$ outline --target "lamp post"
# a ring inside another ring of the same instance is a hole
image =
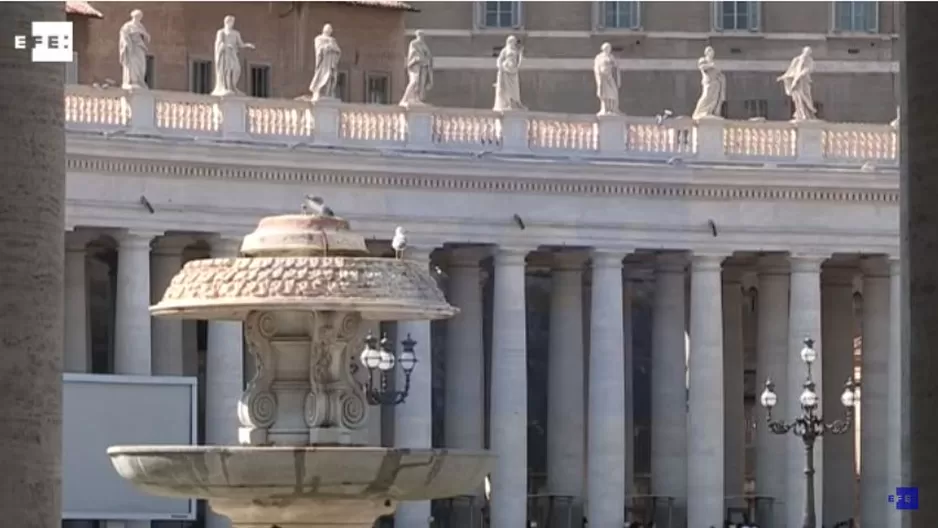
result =
[[[360,361],[368,370],[368,380],[364,388],[366,398],[371,405],[396,405],[404,402],[409,392],[411,374],[418,362],[414,349],[417,343],[411,338],[410,334],[401,342],[402,350],[397,356],[393,353],[390,341],[385,334],[379,342],[370,332],[364,340],[364,348],[360,355]],[[398,362],[404,375],[404,385],[403,390],[389,390],[389,376]]]
[[[761,403],[767,410],[767,424],[772,433],[782,435],[791,432],[802,439],[805,447],[805,504],[802,528],[817,528],[815,507],[814,478],[814,444],[816,439],[826,433],[837,435],[843,434],[852,428],[853,412],[856,401],[856,385],[851,375],[847,380],[840,400],[845,409],[845,418],[826,423],[818,413],[819,399],[815,391],[816,385],[812,377],[811,367],[817,356],[812,338],[805,338],[801,358],[806,366],[806,378],[803,384],[803,391],[799,398],[801,410],[801,415],[790,422],[786,422],[772,419],[772,410],[778,401],[773,381],[766,379],[765,389],[761,396]]]

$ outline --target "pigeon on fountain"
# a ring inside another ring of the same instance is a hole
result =
[[[401,259],[407,244],[406,233],[403,227],[397,225],[391,244],[395,252],[395,256],[397,259]]]
[[[318,196],[306,195],[302,209],[305,214],[321,217],[335,217],[334,211],[329,207],[327,206],[322,198]]]

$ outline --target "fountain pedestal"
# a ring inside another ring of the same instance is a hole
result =
[[[256,374],[238,403],[239,446],[117,446],[107,451],[117,472],[142,490],[159,496],[206,499],[213,510],[231,519],[235,528],[370,528],[379,517],[393,512],[398,501],[439,499],[464,494],[480,485],[495,459],[489,452],[351,446],[352,431],[365,425],[369,405],[362,386],[353,376],[363,339],[359,331],[363,320],[439,319],[455,315],[423,263],[369,257],[363,238],[350,230],[347,222],[339,218],[303,215],[264,218],[256,231],[244,239],[240,258],[190,261],[174,278],[160,303],[150,308],[153,315],[199,319],[244,320],[247,344],[256,361]]]

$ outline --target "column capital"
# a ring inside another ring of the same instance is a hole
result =
[[[173,235],[171,236],[161,236],[156,238],[153,247],[153,254],[163,256],[181,256],[185,249],[195,241],[192,237],[181,235]]]
[[[162,232],[150,231],[128,231],[119,232],[113,236],[117,242],[120,250],[128,249],[133,250],[135,249],[140,250],[144,249],[149,250],[152,243],[155,238],[162,235]]]
[[[821,266],[829,257],[825,256],[802,254],[792,254],[789,258],[792,273],[820,273]]]
[[[822,279],[822,285],[845,286],[853,287],[855,278],[857,274],[857,269],[853,267],[839,266],[827,266],[823,268]]]
[[[888,258],[884,256],[865,256],[861,258],[860,267],[865,277],[880,277],[884,278],[890,276],[890,263]]]
[[[574,250],[570,251],[558,251],[552,254],[553,270],[558,271],[583,271],[586,263],[590,256],[589,252],[581,250]]]
[[[491,254],[491,248],[483,246],[462,246],[464,247],[449,248],[445,250],[446,262],[450,267],[459,268],[478,268],[481,261]]]
[[[496,264],[507,264],[524,265],[528,254],[534,250],[535,248],[531,246],[497,246],[493,252]]]
[[[209,239],[208,242],[210,246],[212,258],[235,258],[239,256],[243,237],[234,235],[219,235]]]
[[[691,272],[714,271],[718,272],[722,270],[722,264],[726,257],[725,255],[703,254],[695,254],[691,256]]]
[[[688,255],[684,252],[668,252],[664,253],[660,253],[655,256],[655,268],[656,272],[673,273],[685,273],[688,263]]]
[[[599,249],[595,249],[590,252],[591,266],[593,268],[623,268],[624,264],[624,258],[629,252],[621,250]]]

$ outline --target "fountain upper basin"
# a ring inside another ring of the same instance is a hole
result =
[[[495,455],[485,451],[364,447],[257,447],[191,446],[118,446],[107,449],[116,471],[142,491],[155,495],[178,498],[227,499],[250,501],[260,500],[309,499],[358,500],[362,499],[427,500],[466,494],[479,487],[494,465]]]

